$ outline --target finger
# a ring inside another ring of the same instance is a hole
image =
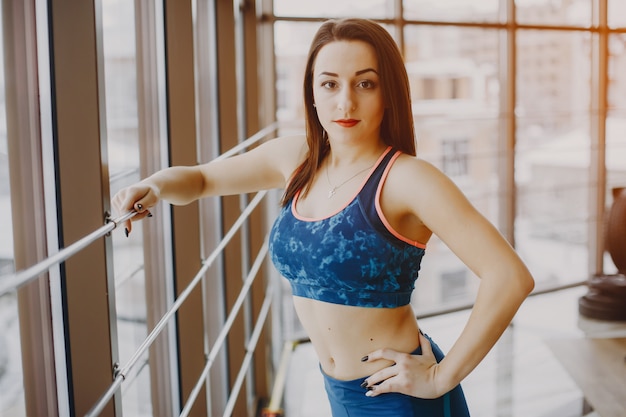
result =
[[[361,362],[370,362],[378,360],[388,360],[393,362],[397,362],[400,357],[405,354],[389,348],[384,348],[375,351],[361,358]]]
[[[129,203],[129,193],[127,189],[123,189],[116,194],[112,200],[113,211],[117,217],[120,217],[134,210],[132,208],[132,203]],[[132,217],[122,223],[127,238],[132,230],[132,223],[133,219]]]
[[[125,227],[126,238],[127,237],[128,237],[132,230],[132,222],[143,220],[144,218],[148,218],[153,217],[152,213],[148,210],[144,210],[142,213],[138,213],[130,219],[128,220],[124,223]]]
[[[378,384],[368,386],[365,395],[369,397],[374,397],[385,393],[398,392],[403,392],[407,390],[403,386],[402,382],[403,378],[399,375],[395,375],[391,377],[386,379]]]
[[[152,213],[148,210],[156,204],[151,197],[145,196],[140,199],[135,201],[133,205],[131,206],[130,211],[135,211],[137,214],[133,217],[132,221],[138,221],[143,219],[146,217],[152,217]]]
[[[114,219],[121,216],[128,211],[123,209],[125,197],[125,190],[121,190],[115,194],[111,201],[111,208],[112,214],[111,218]],[[131,228],[131,220],[129,219],[123,223],[124,228],[127,238]]]
[[[369,376],[362,384],[363,388],[371,389],[377,385],[393,377],[398,375],[398,368],[394,365],[390,366],[382,369]]]
[[[119,216],[122,215],[123,210],[122,208],[124,199],[122,190],[121,192],[116,193],[112,199],[111,203],[112,207],[112,213],[113,217]]]
[[[115,205],[119,212],[118,215],[123,215],[131,211],[142,212],[146,209],[155,204],[156,203],[149,204],[149,199],[150,189],[142,186],[134,186],[121,190],[113,199]]]
[[[433,354],[432,346],[429,339],[420,331],[419,334],[419,338],[422,354],[424,356],[434,357],[434,352]]]

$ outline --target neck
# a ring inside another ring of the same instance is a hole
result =
[[[327,161],[328,165],[335,168],[348,167],[356,165],[365,165],[374,163],[388,146],[381,140],[376,146],[366,147],[345,146],[339,145],[332,145],[329,153],[327,157]]]

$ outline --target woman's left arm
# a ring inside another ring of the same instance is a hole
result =
[[[456,386],[477,366],[495,344],[510,323],[521,304],[534,287],[534,281],[529,271],[511,246],[490,222],[476,210],[451,180],[432,165],[418,159],[406,157],[398,160],[385,185],[387,194],[395,201],[401,195],[406,209],[417,217],[420,222],[440,238],[481,280],[477,296],[468,321],[460,335],[441,363],[434,364],[427,338],[420,338],[425,357],[412,358],[406,355],[397,356],[398,352],[381,351],[373,353],[368,360],[385,357],[395,362],[416,359],[413,367],[408,363],[402,368],[415,373],[427,373],[409,381],[404,374],[399,389],[396,381],[390,381],[391,391],[412,391],[404,393],[417,396],[434,397],[442,395]],[[376,394],[383,392],[385,388],[376,388]],[[419,179],[414,181],[406,181],[406,177]]]

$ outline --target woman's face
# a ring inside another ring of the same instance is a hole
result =
[[[328,44],[321,48],[316,58],[313,69],[313,97],[320,123],[328,134],[330,141],[354,142],[372,141],[377,142],[380,138],[380,127],[384,113],[384,106],[377,61],[373,47],[364,41],[336,41]]]

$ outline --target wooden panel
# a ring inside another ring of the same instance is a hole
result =
[[[192,8],[191,1],[165,1],[168,101],[170,153],[170,162],[171,166],[182,165],[193,165],[197,163],[195,123],[195,100],[193,34]],[[205,365],[203,312],[202,307],[202,290],[199,284],[178,311],[177,319],[179,342],[179,361],[180,383],[182,396],[181,403],[185,404]],[[198,202],[187,205],[173,207],[173,236],[175,281],[177,295],[183,291],[201,268],[199,212]],[[201,395],[192,408],[191,415],[207,415],[207,402]]]
[[[7,130],[6,135],[9,157],[11,203],[15,270],[23,270],[47,258],[45,212],[40,125],[39,88],[37,71],[37,53],[35,29],[34,1],[13,0],[2,2],[2,34],[4,50],[5,92]],[[50,296],[47,275],[18,290],[20,340],[26,415],[45,415],[54,417],[58,415]],[[2,238],[6,237],[3,230]]]
[[[109,207],[108,175],[106,161],[106,142],[103,97],[100,93],[102,83],[101,62],[100,1],[87,2],[80,0],[53,0],[50,2],[54,75],[54,119],[57,154],[60,246],[67,246],[104,224],[104,213]],[[116,322],[110,318],[115,314],[114,290],[110,278],[112,267],[106,254],[110,252],[111,238],[107,237],[94,243],[67,261],[62,271],[68,336],[68,365],[70,372],[70,395],[75,415],[84,415],[110,386],[113,379],[113,364],[118,360],[116,342]],[[116,414],[110,403],[101,415],[107,416]],[[118,395],[116,405],[120,406]]]

